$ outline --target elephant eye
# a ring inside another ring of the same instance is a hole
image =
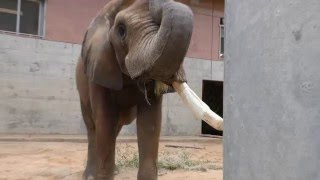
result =
[[[126,28],[124,24],[119,24],[118,26],[118,30],[119,36],[120,36],[122,40],[124,40],[126,36]]]

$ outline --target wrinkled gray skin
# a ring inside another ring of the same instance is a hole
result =
[[[170,0],[119,0],[113,0],[106,5],[92,22],[86,33],[83,43],[82,53],[77,65],[76,76],[77,86],[79,93],[83,118],[87,128],[88,136],[88,152],[87,165],[83,175],[83,179],[114,179],[116,138],[122,127],[137,118],[137,130],[139,153],[139,163],[138,180],[157,179],[157,160],[159,137],[161,125],[161,112],[162,94],[172,90],[171,85],[173,81],[186,81],[182,64],[189,45],[193,27],[193,16],[191,10],[184,5]]]

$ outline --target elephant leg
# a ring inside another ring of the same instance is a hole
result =
[[[123,126],[123,125],[127,125],[131,123],[136,117],[136,106],[126,109],[122,109],[122,111],[120,111],[118,125],[117,124],[117,129],[116,136],[118,136]],[[119,174],[119,170],[120,171],[118,167],[116,167],[115,174]]]
[[[87,161],[86,168],[84,172],[83,177],[84,180],[95,179],[96,171],[96,150],[95,131],[95,126],[92,117],[92,113],[90,105],[85,105],[85,104],[81,102],[81,109],[83,118],[87,129],[88,147]]]
[[[118,136],[123,126],[122,124],[118,123],[116,131],[116,138]],[[119,173],[120,171],[118,166],[115,166],[114,175],[120,174]]]
[[[117,129],[118,122],[119,116],[119,111],[116,105],[114,96],[112,94],[111,90],[107,89],[95,84],[91,84],[90,89],[90,94],[92,107],[96,128],[95,138],[96,142],[96,151],[97,161],[96,163],[97,179],[110,180],[114,180],[115,158],[115,148]]]
[[[161,125],[161,113],[162,97],[158,97],[157,99],[151,102],[151,106],[144,102],[138,105],[137,120],[137,133],[138,137],[139,159],[139,163],[138,180],[157,180],[157,160],[158,154],[159,140]]]
[[[114,178],[115,162],[115,151],[116,135],[117,131],[116,124],[112,123],[109,122],[117,120],[109,116],[108,118],[104,119],[99,119],[101,118],[96,119],[97,123],[96,137],[97,147],[97,159],[98,157],[97,166],[97,179],[109,180],[113,180]]]

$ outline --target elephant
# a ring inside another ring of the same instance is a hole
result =
[[[81,53],[76,68],[76,83],[80,99],[81,112],[87,129],[88,146],[87,163],[83,175],[83,179],[114,179],[115,161],[115,149],[116,139],[122,127],[129,124],[136,118],[139,158],[139,168],[137,178],[141,180],[150,180],[157,179],[157,161],[161,123],[162,94],[174,92],[172,82],[186,82],[186,77],[183,66],[183,61],[188,49],[193,29],[193,13],[189,7],[181,3],[170,0],[111,0],[100,11],[90,24],[84,36]]]

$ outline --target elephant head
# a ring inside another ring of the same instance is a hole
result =
[[[122,89],[123,85],[123,75],[129,76],[131,79],[146,80],[154,80],[171,85],[173,81],[178,81],[182,82],[186,81],[185,75],[182,66],[183,60],[188,49],[193,28],[193,15],[191,10],[186,6],[172,0],[113,0],[107,4],[92,22],[88,29],[83,42],[82,54],[82,58],[85,62],[85,70],[88,77],[93,81],[105,87],[116,90]]]
[[[183,100],[190,108],[198,119],[204,120],[217,129],[222,129],[222,118],[212,112],[208,106],[203,103],[199,97],[185,84],[186,78],[182,64],[190,43],[193,27],[193,14],[189,7],[183,4],[170,0],[112,0],[101,10],[97,16],[91,23],[86,33],[83,43],[81,56],[84,61],[85,68],[85,72],[90,80],[107,88],[114,90],[121,90],[124,85],[124,80],[126,76],[139,82],[155,81],[154,90],[155,94],[160,94],[159,89],[165,89],[165,92],[172,87],[177,91]]]

